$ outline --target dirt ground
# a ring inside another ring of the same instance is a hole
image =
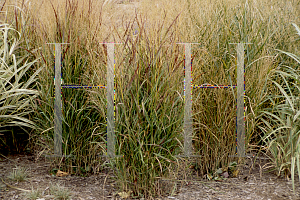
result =
[[[81,177],[68,175],[64,177],[57,177],[50,174],[51,168],[51,163],[43,158],[36,160],[34,156],[24,155],[18,155],[16,156],[10,156],[5,158],[1,158],[0,165],[0,179],[2,178],[4,182],[0,182],[0,199],[11,200],[24,199],[23,193],[27,193],[19,189],[31,190],[39,188],[45,192],[44,199],[53,199],[53,197],[46,195],[50,185],[58,183],[63,186],[71,190],[72,200],[105,199],[121,199],[115,186],[114,181],[111,177],[112,173],[107,170],[87,177]],[[296,179],[296,194],[294,195],[292,191],[292,182],[283,178],[279,178],[274,174],[265,172],[262,168],[266,161],[257,161],[249,174],[251,160],[247,159],[247,163],[243,168],[236,178],[230,178],[220,181],[209,181],[197,176],[195,170],[191,169],[192,176],[186,181],[181,181],[179,177],[175,183],[177,190],[173,196],[168,196],[157,198],[161,200],[174,199],[231,199],[263,199],[267,200],[300,199],[300,193],[299,180]],[[29,180],[22,182],[15,182],[7,178],[8,174],[12,171],[15,166],[24,167],[29,168]]]

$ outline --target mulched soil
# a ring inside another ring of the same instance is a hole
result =
[[[20,189],[30,190],[39,188],[44,191],[43,199],[53,199],[53,196],[49,196],[47,192],[51,184],[59,183],[72,191],[72,199],[76,200],[89,199],[121,199],[118,193],[114,180],[112,178],[112,173],[108,170],[86,177],[80,177],[71,175],[63,177],[57,177],[50,174],[52,164],[41,157],[36,161],[34,156],[22,155],[4,157],[0,162],[0,179],[2,178],[4,182],[11,186],[7,186],[1,180],[0,187],[0,199],[11,200],[24,199],[23,193]],[[178,176],[177,180],[167,181],[170,188],[176,187],[175,194],[158,198],[162,200],[173,199],[247,199],[264,199],[269,200],[296,199],[300,199],[300,193],[299,180],[296,179],[296,194],[292,193],[292,181],[284,178],[278,177],[274,174],[270,173],[266,173],[263,167],[267,161],[265,160],[256,162],[250,172],[251,159],[247,159],[247,163],[242,169],[236,178],[230,178],[220,181],[209,181],[197,176],[197,172],[193,169],[189,169],[185,171],[188,175],[187,179],[182,175]],[[14,182],[7,178],[8,174],[12,171],[15,166],[24,167],[29,168],[29,180],[22,182]]]

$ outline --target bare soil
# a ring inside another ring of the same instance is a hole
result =
[[[58,183],[72,191],[72,200],[93,199],[121,199],[118,193],[122,191],[117,190],[114,180],[112,178],[113,175],[111,171],[105,170],[96,174],[85,177],[72,176],[70,175],[63,177],[57,177],[50,174],[52,164],[43,158],[36,160],[34,156],[24,155],[18,155],[16,156],[11,156],[1,159],[0,164],[0,179],[2,178],[4,182],[0,182],[0,199],[11,200],[24,199],[24,192],[20,189],[30,190],[40,188],[44,193],[43,199],[54,199],[46,193],[50,185]],[[198,176],[196,171],[193,168],[186,171],[189,175],[187,179],[182,176],[178,176],[177,180],[166,180],[171,186],[176,188],[175,193],[171,196],[163,196],[157,199],[165,200],[168,199],[244,199],[264,199],[269,200],[296,199],[300,199],[300,193],[299,180],[296,179],[296,191],[293,195],[291,181],[281,177],[278,178],[275,174],[265,172],[263,168],[266,162],[265,160],[256,162],[251,171],[249,171],[252,163],[251,159],[247,159],[247,162],[235,179],[230,177],[221,181],[210,181]],[[16,182],[7,178],[8,174],[13,171],[14,166],[25,167],[29,169],[29,179],[23,182]]]

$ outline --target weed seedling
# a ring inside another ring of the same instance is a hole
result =
[[[15,166],[17,167],[13,168],[13,173],[12,171],[8,177],[10,179],[14,181],[23,182],[21,181],[26,181],[28,178],[28,169],[27,169],[23,167],[19,167]]]
[[[53,184],[50,188],[50,192],[55,198],[56,199],[63,200],[67,200],[71,198],[71,191],[68,189],[58,184],[54,185]]]
[[[28,192],[24,193],[25,200],[26,199],[35,200],[40,198],[42,197],[42,193],[40,189],[38,189],[34,190],[33,187],[30,192]]]

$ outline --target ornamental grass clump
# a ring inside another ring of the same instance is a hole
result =
[[[294,67],[283,65],[272,71],[270,73],[268,80],[271,84],[268,89],[271,93],[265,97],[265,102],[269,102],[272,106],[264,108],[259,112],[261,113],[258,117],[261,122],[259,126],[263,133],[262,140],[267,144],[267,152],[272,162],[271,163],[272,170],[276,170],[278,177],[282,174],[287,178],[291,177],[293,184],[293,190],[295,193],[295,186],[294,182],[295,176],[295,172],[298,173],[299,179],[300,182],[300,142],[299,138],[300,130],[300,70],[299,66],[300,62],[300,57],[294,54],[281,50],[277,50],[293,59],[297,63]],[[297,31],[297,33],[300,37],[300,28],[295,24],[293,24]]]
[[[101,56],[96,56],[102,53],[97,41],[100,34],[99,31],[101,24],[101,14],[91,8],[98,6],[97,2],[67,1],[63,2],[59,1],[31,1],[30,4],[23,4],[19,5],[23,10],[23,12],[29,15],[29,21],[32,23],[27,30],[26,35],[28,41],[36,41],[31,44],[40,48],[39,54],[42,58],[36,68],[40,69],[41,66],[45,65],[39,76],[39,84],[37,87],[40,95],[36,102],[36,106],[34,110],[33,120],[36,124],[39,130],[31,134],[31,140],[39,156],[42,154],[47,156],[53,154],[54,140],[53,141],[54,129],[54,84],[53,86],[55,49],[53,45],[46,43],[69,43],[62,46],[62,84],[69,85],[88,85],[92,84],[90,78],[94,74],[87,74],[89,68],[96,63],[100,67],[98,61],[101,63]],[[97,109],[90,98],[89,89],[84,89],[62,88],[62,94],[63,126],[62,130],[63,142],[63,155],[70,155],[63,161],[57,158],[56,167],[60,168],[73,174],[90,173],[99,171],[102,162],[98,157],[104,150],[105,141],[103,138],[106,128],[105,123],[105,113],[100,112],[106,108]]]
[[[124,43],[116,47],[115,81],[115,104],[116,148],[116,155],[124,155],[124,157],[118,158],[112,161],[111,165],[116,175],[116,179],[122,191],[127,192],[132,191],[132,196],[139,197],[148,198],[170,192],[172,188],[168,188],[169,191],[162,191],[158,186],[158,179],[168,175],[173,176],[173,168],[178,165],[176,157],[180,152],[180,145],[179,140],[182,140],[183,108],[183,69],[181,66],[183,62],[183,58],[179,46],[175,44],[177,37],[175,30],[176,19],[169,25],[163,24],[168,27],[168,32],[163,32],[162,27],[163,23],[150,27],[145,28],[148,21],[137,17],[128,26],[127,32],[133,32],[133,24],[138,24],[138,32],[137,36],[131,35],[119,39]],[[105,101],[105,96],[98,95],[98,102]],[[102,71],[96,69],[96,73],[100,75]],[[172,43],[166,43],[167,40]],[[152,29],[154,31],[147,32]]]
[[[189,0],[186,2],[187,10],[186,15],[190,16],[183,21],[180,21],[185,33],[181,35],[181,40],[201,43],[201,47],[193,46],[195,58],[193,62],[193,85],[209,84],[214,85],[236,85],[236,68],[237,60],[236,43],[250,43],[244,44],[245,70],[245,125],[246,133],[245,138],[246,154],[249,154],[248,144],[259,142],[261,132],[257,125],[257,119],[261,106],[269,106],[269,103],[262,103],[267,91],[263,90],[265,85],[267,74],[278,66],[283,56],[274,49],[285,49],[289,50],[296,49],[296,44],[292,43],[294,37],[291,28],[287,24],[297,20],[299,15],[294,8],[299,8],[299,4],[290,2],[279,1],[275,3],[268,1],[238,1],[234,0],[209,2]],[[227,166],[234,158],[228,157],[235,154],[236,144],[236,89],[232,88],[222,89],[204,89],[193,89],[193,108],[195,133],[194,138],[195,149],[200,158],[197,160],[200,174],[204,175],[215,171],[219,168]]]
[[[39,69],[32,71],[38,61],[38,58],[35,59],[31,54],[36,50],[28,49],[23,47],[24,36],[23,32],[15,29],[15,24],[9,24],[5,22],[0,24],[0,128],[0,149],[5,148],[7,152],[12,148],[17,148],[16,139],[18,137],[12,130],[10,134],[11,127],[18,127],[29,128],[31,130],[37,128],[30,116],[33,112],[35,106],[34,102],[38,95],[38,91],[34,89],[37,81],[39,72],[42,70],[43,66]],[[14,147],[8,145],[12,143]]]

